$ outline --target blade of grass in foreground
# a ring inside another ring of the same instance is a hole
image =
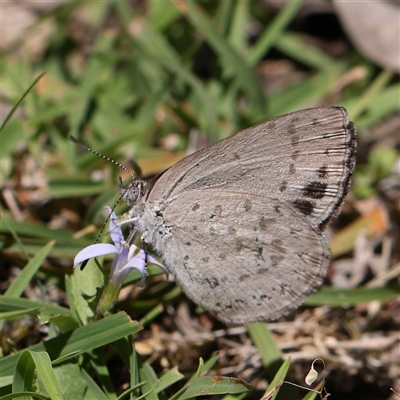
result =
[[[263,365],[266,371],[267,379],[271,382],[278,372],[284,362],[282,353],[278,347],[267,324],[263,323],[253,323],[248,326],[249,333],[254,344],[259,351],[261,356]],[[289,399],[295,400],[299,399],[296,390],[292,387],[287,385],[280,389],[280,395],[279,399]]]
[[[49,356],[46,352],[35,352],[27,350],[28,351],[23,351],[18,360],[15,371],[15,378],[13,382],[13,393],[26,390],[32,390],[33,377],[36,370],[38,376],[45,387],[51,399],[59,400],[63,399],[61,388],[55,375],[53,370]]]
[[[11,298],[17,298],[21,296],[28,284],[34,276],[39,269],[53,247],[55,242],[56,241],[50,241],[47,245],[40,250],[28,263],[21,271],[21,272],[11,284],[8,288],[4,294],[4,297]]]
[[[56,360],[67,355],[71,354],[71,356],[76,357],[76,352],[83,353],[116,341],[120,338],[136,333],[142,329],[141,325],[137,322],[132,320],[123,313],[119,313],[82,327],[76,330],[49,340],[45,342],[30,347],[28,350],[36,351],[47,351],[52,361]],[[20,351],[14,354],[0,359],[0,369],[3,375],[10,375],[14,372],[15,365],[21,353]]]

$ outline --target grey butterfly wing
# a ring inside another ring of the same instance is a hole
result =
[[[321,107],[297,112],[278,117],[246,130],[186,157],[161,175],[147,196],[144,215],[139,226],[146,232],[144,241],[153,243],[155,249],[161,253],[165,263],[188,296],[226,322],[237,323],[274,319],[301,303],[307,294],[322,281],[329,261],[328,245],[321,232],[331,217],[340,207],[347,192],[354,167],[355,148],[355,129],[342,107]]]
[[[230,324],[242,324],[257,321],[265,321],[275,319],[284,314],[291,308],[300,305],[315,286],[321,284],[329,262],[329,252],[326,240],[316,229],[310,229],[309,223],[290,208],[275,201],[253,193],[247,195],[230,191],[222,192],[216,188],[207,190],[194,190],[185,192],[170,203],[163,213],[163,217],[168,233],[159,244],[158,250],[163,254],[164,261],[185,293],[196,303],[215,314],[221,320]]]
[[[349,120],[345,109],[341,107],[321,107],[299,111],[278,117],[238,133],[185,158],[166,171],[158,180],[149,195],[149,200],[157,202],[162,201],[168,203],[187,190],[217,188],[245,193],[249,190],[255,193],[278,199],[294,208],[309,221],[311,225],[323,228],[330,218],[340,206],[349,186],[354,164],[356,146],[354,125]]]

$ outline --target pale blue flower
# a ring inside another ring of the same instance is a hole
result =
[[[116,287],[121,285],[129,273],[132,269],[137,269],[143,277],[140,284],[144,284],[147,270],[147,262],[157,265],[168,277],[168,271],[164,265],[160,263],[150,255],[143,250],[134,245],[129,246],[125,241],[122,231],[118,223],[118,219],[115,213],[111,212],[111,208],[107,207],[111,213],[110,218],[110,235],[114,244],[109,244],[99,243],[88,246],[79,252],[74,259],[74,267],[83,262],[91,258],[103,256],[109,254],[115,254],[110,274],[110,279]]]

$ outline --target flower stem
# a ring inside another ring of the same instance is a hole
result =
[[[97,306],[95,314],[92,321],[95,321],[101,319],[109,312],[110,312],[113,307],[117,301],[119,293],[121,289],[122,285],[115,285],[110,279],[107,283],[100,298],[99,302]]]

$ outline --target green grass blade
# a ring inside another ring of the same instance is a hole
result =
[[[37,352],[26,350],[21,353],[16,364],[15,371],[15,378],[13,382],[13,392],[17,392],[27,390],[32,390],[33,377],[36,370],[37,375],[41,380],[51,398],[57,400],[62,400],[63,398],[61,390],[51,364],[50,358],[46,352]]]
[[[239,83],[240,89],[247,93],[250,102],[261,112],[265,112],[265,98],[260,85],[252,68],[247,63],[244,58],[240,56],[224,37],[218,32],[205,14],[201,10],[198,5],[191,0],[185,0],[185,6],[182,10],[187,18],[193,25],[197,29],[203,34],[207,41],[219,56],[228,74],[234,77]]]
[[[55,241],[50,241],[47,245],[40,250],[28,263],[22,270],[18,276],[11,284],[4,294],[4,297],[9,298],[16,298],[20,297],[23,292],[26,288],[28,284],[35,275],[50,252],[54,245]]]
[[[71,311],[67,308],[46,303],[45,302],[35,301],[23,298],[7,298],[0,294],[0,311],[4,312],[11,311],[11,312],[16,311],[31,309],[39,309],[43,312],[46,312],[52,315],[59,315],[57,314],[66,315],[70,315]]]
[[[265,30],[256,43],[250,50],[247,58],[250,66],[255,66],[279,39],[283,34],[286,28],[296,15],[304,0],[300,0],[298,1],[290,1],[274,20],[266,30]]]
[[[291,57],[295,60],[302,63],[308,67],[320,69],[326,69],[332,67],[333,64],[340,64],[340,61],[334,59],[317,47],[304,43],[298,35],[286,31],[279,39],[276,43],[276,47],[282,52]]]
[[[85,381],[87,385],[88,389],[92,395],[96,400],[110,400],[108,396],[102,391],[98,385],[85,369],[82,369],[82,377]]]
[[[203,376],[197,378],[191,382],[187,389],[181,397],[179,397],[179,400],[185,400],[194,398],[198,396],[209,395],[219,395],[228,393],[231,394],[238,394],[247,392],[253,387],[244,381],[239,379],[229,377],[215,376]]]
[[[352,118],[355,119],[361,114],[376,97],[383,90],[394,75],[394,73],[388,70],[382,71],[370,85],[360,98],[356,104],[351,107],[348,111]]]
[[[338,289],[330,287],[321,287],[318,292],[313,294],[306,300],[305,305],[312,306],[319,306],[326,305],[338,307],[349,306],[379,300],[383,301],[394,298],[400,295],[400,284],[391,286],[376,288],[368,288],[342,289]]]
[[[141,330],[141,326],[137,322],[133,321],[123,313],[119,313],[80,328],[71,333],[64,334],[50,340],[30,347],[28,350],[35,351],[47,351],[52,361],[54,361],[66,355],[71,354],[75,357],[77,351],[83,353],[108,344],[128,335],[136,333]],[[8,375],[12,373],[21,351],[14,354],[0,359],[0,369],[3,375]]]
[[[0,322],[10,320],[12,320],[30,315],[37,315],[40,309],[41,308],[29,308],[27,309],[23,309],[18,311],[0,312]]]
[[[263,323],[256,323],[248,325],[248,329],[249,333],[254,344],[256,346],[260,353],[263,365],[267,373],[268,380],[272,380],[278,372],[284,362],[282,353],[278,347],[267,324]],[[294,400],[300,399],[293,387],[286,386],[280,389],[282,399],[287,398]]]
[[[254,344],[256,346],[260,353],[264,367],[270,369],[274,364],[283,362],[283,355],[282,353],[276,344],[271,331],[268,329],[268,325],[264,323],[253,323],[248,326],[248,330]]]
[[[216,111],[218,108],[214,103],[212,99],[207,92],[204,85],[198,77],[188,68],[179,61],[180,57],[160,33],[153,29],[149,24],[143,23],[140,30],[137,34],[135,38],[145,50],[146,57],[150,57],[153,61],[155,65],[161,65],[166,69],[178,77],[180,81],[185,82],[192,88],[199,98],[204,109],[204,113],[207,124],[204,128],[209,133],[212,138],[218,138],[217,132],[218,128]]]
[[[142,387],[142,392],[146,392],[146,399],[151,400],[158,400],[159,398],[156,390],[155,390],[158,385],[158,379],[157,375],[154,370],[149,363],[139,360],[139,376],[141,382],[146,382]]]
[[[7,115],[3,122],[0,126],[0,135],[7,124],[10,119],[24,99],[34,87],[37,83],[46,73],[45,71],[38,76],[28,88],[21,96],[14,105],[10,111]]]
[[[228,38],[230,43],[239,53],[246,49],[246,45],[248,38],[247,25],[246,25],[249,18],[249,12],[250,2],[242,0],[238,0],[235,5],[234,12],[230,29]]]
[[[41,380],[45,387],[51,399],[58,400],[62,400],[63,398],[61,388],[52,367],[49,355],[45,352],[34,352],[30,351],[30,354],[35,364],[37,371],[37,375]]]
[[[177,368],[178,367],[173,367],[162,375],[160,378],[160,383],[157,387],[156,389],[156,393],[160,393],[161,392],[170,386],[180,381],[184,378],[184,375],[179,372]]]
[[[281,387],[286,376],[289,370],[290,364],[290,359],[287,359],[281,366],[269,384],[266,393],[274,391],[276,392],[272,395],[271,400],[275,400],[279,393],[280,387]]]

